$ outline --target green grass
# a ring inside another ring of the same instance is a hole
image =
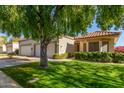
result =
[[[38,63],[32,63],[20,66],[13,67],[1,69],[4,72],[11,77],[21,85],[24,87],[28,87],[47,88],[59,88],[57,87],[64,88],[74,88],[72,87],[79,88],[85,88],[83,87],[90,88],[110,88],[123,87],[124,89],[124,65],[122,64],[111,64],[86,62],[74,61],[70,61],[72,62],[65,62],[61,63],[53,62],[49,62],[49,68],[47,69],[42,69],[38,68]],[[34,78],[38,78],[38,80],[32,83],[30,83],[28,82]]]

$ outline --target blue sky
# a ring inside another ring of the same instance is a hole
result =
[[[119,38],[115,46],[124,46],[124,30],[117,30],[121,32],[122,32],[122,33]],[[88,28],[88,32],[100,31],[99,30],[101,29],[98,28],[96,23],[95,22],[94,20],[92,27],[90,28]],[[6,36],[6,34],[2,33],[0,33],[0,36]],[[113,29],[112,31],[114,31]]]

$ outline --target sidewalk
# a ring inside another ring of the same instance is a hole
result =
[[[31,61],[40,61],[40,58],[38,57],[32,57],[20,56],[13,56],[13,58],[26,59],[30,60]],[[48,58],[48,61],[72,61],[74,58],[61,59],[56,59]]]
[[[22,88],[22,87],[9,77],[1,71],[0,72],[0,88]]]

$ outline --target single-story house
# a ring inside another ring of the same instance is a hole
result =
[[[57,54],[62,54],[66,52],[74,52],[74,38],[67,36],[63,37],[62,37],[57,40],[54,40],[49,43],[47,49],[47,53],[48,57],[52,57],[54,55],[52,54],[59,53]],[[25,39],[27,40],[23,40],[19,41],[19,54],[23,56],[34,56],[39,57],[40,55],[40,43],[35,41],[31,39]]]
[[[6,51],[6,45],[4,44],[0,46],[0,53],[5,53]]]
[[[6,46],[6,53],[12,53],[16,51],[18,48],[19,50],[19,43],[17,42],[10,42],[12,43],[7,43]]]
[[[117,41],[119,36],[120,36],[121,32],[116,32],[102,31],[98,31],[94,32],[88,33],[82,36],[76,37],[75,40],[75,51],[88,52],[93,52],[97,51],[102,52],[114,52],[114,45],[115,45]]]

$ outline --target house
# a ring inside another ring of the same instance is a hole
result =
[[[54,40],[49,43],[47,49],[47,53],[48,57],[52,57],[54,55],[52,54],[59,53],[57,54],[62,54],[66,52],[74,52],[74,38],[67,36],[63,37],[62,37],[57,40]],[[31,39],[25,39],[27,40],[23,40],[19,41],[19,54],[23,56],[34,56],[39,57],[40,55],[40,43],[35,41]]]
[[[114,46],[117,41],[119,36],[120,36],[121,32],[115,32],[101,31],[98,31],[94,32],[88,33],[82,36],[80,36],[75,38],[75,51],[88,52],[96,52],[94,51],[103,52],[114,52]]]
[[[0,53],[6,53],[6,45],[4,44],[0,46]]]
[[[117,52],[124,53],[124,46],[118,46],[114,48],[115,52]]]
[[[12,53],[16,51],[18,48],[19,50],[19,43],[17,42],[10,42],[12,43],[7,43],[6,46],[6,53]]]

